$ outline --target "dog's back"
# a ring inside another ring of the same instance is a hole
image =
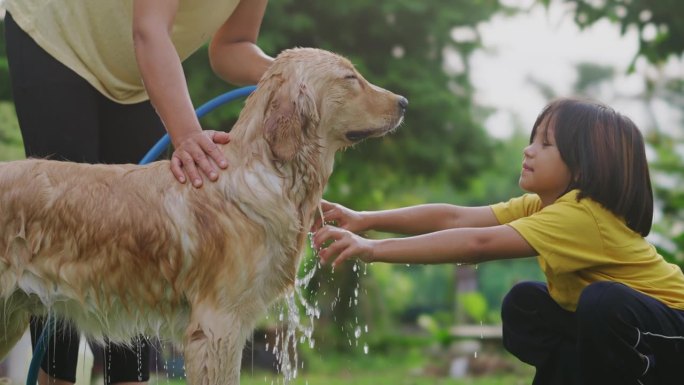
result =
[[[180,342],[188,322],[189,303],[208,302],[259,312],[289,284],[268,271],[296,267],[297,248],[292,244],[299,226],[286,225],[294,219],[280,191],[271,191],[262,184],[268,183],[265,170],[245,171],[238,164],[222,175],[222,180],[198,190],[177,183],[167,171],[168,162],[158,162],[148,166],[122,165],[89,165],[41,160],[26,160],[0,164],[0,297],[18,299],[32,313],[50,311],[73,320],[85,332],[97,339],[107,335],[111,341],[127,342],[137,334],[160,335]],[[274,213],[261,213],[268,200],[281,200]],[[295,276],[293,271],[280,276]]]
[[[138,330],[152,326],[130,324],[132,314],[145,309],[167,312],[182,302],[180,293],[173,291],[168,283],[179,275],[182,267],[182,251],[168,238],[175,237],[178,231],[167,218],[163,200],[173,200],[173,192],[162,194],[152,190],[153,186],[164,186],[149,180],[141,183],[140,178],[149,178],[165,174],[149,172],[131,165],[117,166],[86,165],[42,160],[27,160],[0,164],[0,296],[7,298],[18,289],[31,298],[32,312],[41,312],[42,308],[75,318],[82,328],[98,338],[105,329],[115,340],[131,334],[131,329]],[[125,323],[117,322],[116,317],[127,319]]]

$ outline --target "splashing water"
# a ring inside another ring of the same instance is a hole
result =
[[[303,367],[303,363],[299,364],[299,359],[296,347],[297,343],[307,343],[311,349],[316,345],[313,335],[315,319],[320,318],[321,313],[318,303],[312,304],[304,297],[304,293],[311,280],[320,267],[317,251],[311,243],[314,255],[313,262],[304,264],[304,276],[296,278],[293,291],[284,298],[283,305],[277,318],[282,325],[279,329],[272,351],[276,357],[280,372],[283,376],[284,384],[288,383],[297,377],[298,369]],[[300,306],[304,311],[304,316],[309,320],[303,321],[300,311]],[[309,232],[309,239],[312,244],[313,234]],[[266,348],[268,350],[270,346],[268,344]]]
[[[359,302],[361,274],[367,275],[367,264],[362,272],[359,266],[357,261],[355,261],[353,266],[353,270],[357,277],[356,286],[353,292],[354,293],[353,302],[354,306],[358,306]],[[368,333],[368,326],[367,324],[362,327],[359,323],[358,317],[355,317],[355,326],[354,330],[355,346],[358,346],[363,333]],[[368,354],[368,345],[364,343],[363,349],[365,354]],[[351,308],[351,302],[350,305]]]
[[[283,377],[283,384],[287,384],[297,377],[299,368],[304,368],[304,363],[299,363],[299,358],[296,346],[300,344],[307,344],[312,350],[316,344],[313,335],[315,319],[320,319],[321,311],[318,302],[312,304],[304,295],[313,277],[321,267],[318,251],[313,245],[313,233],[309,233],[310,246],[313,252],[313,257],[305,262],[302,269],[303,275],[295,280],[294,290],[285,297],[278,312],[277,319],[280,324],[273,345],[267,344],[266,351],[270,349],[275,356],[279,367],[279,371]],[[363,334],[368,334],[369,328],[367,324],[361,325],[357,317],[349,329],[349,346],[358,346]],[[360,280],[357,278],[353,296],[348,302],[348,307],[359,306]],[[352,269],[359,279],[361,275],[367,275],[367,265],[362,269],[358,262],[354,262]],[[331,310],[340,303],[340,288],[338,287],[336,295],[331,304]],[[369,345],[365,342],[362,348],[365,355],[369,353]],[[299,310],[303,308],[303,315]],[[331,275],[334,276],[334,269]]]
[[[144,349],[146,341],[145,342],[145,337],[141,336],[137,336],[139,337],[136,337],[136,349],[137,349],[136,353],[137,359],[138,381],[141,382],[143,381],[142,364],[142,350]]]

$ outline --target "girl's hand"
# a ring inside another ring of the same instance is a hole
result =
[[[314,246],[323,264],[331,262],[334,267],[350,258],[358,258],[366,262],[372,261],[373,256],[374,246],[377,241],[365,239],[349,231],[337,227],[326,225],[316,232],[313,239]]]
[[[217,144],[227,144],[230,140],[229,134],[225,132],[209,130],[203,130],[191,134],[184,138],[181,138],[175,149],[171,159],[171,171],[180,183],[184,183],[189,179],[195,188],[200,188],[203,183],[203,179],[198,169],[207,177],[212,181],[218,180],[218,173],[217,164],[221,169],[225,169],[228,165],[227,161]]]
[[[362,231],[366,230],[362,214],[338,204],[329,202],[325,200],[321,200],[321,207],[325,223],[321,223],[321,219],[319,215],[315,220],[313,227],[314,231],[320,228],[326,224],[333,224],[337,227],[348,230],[354,233],[358,233]]]

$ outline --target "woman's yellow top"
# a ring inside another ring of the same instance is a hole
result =
[[[105,96],[117,102],[127,104],[140,102],[148,99],[136,61],[132,36],[132,0],[6,0],[4,6],[21,28],[40,46],[51,55],[84,78]],[[185,59],[207,42],[235,10],[239,0],[180,0],[172,31],[172,41],[181,60]]]

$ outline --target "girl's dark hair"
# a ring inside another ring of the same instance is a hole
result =
[[[568,167],[572,176],[568,190],[579,189],[578,200],[587,197],[599,203],[617,216],[624,218],[628,227],[643,236],[648,235],[652,226],[653,208],[653,196],[643,137],[636,125],[627,117],[602,104],[590,101],[566,98],[553,101],[542,110],[533,127],[530,142],[534,137],[536,132],[544,122],[554,128],[556,145],[562,159]]]

